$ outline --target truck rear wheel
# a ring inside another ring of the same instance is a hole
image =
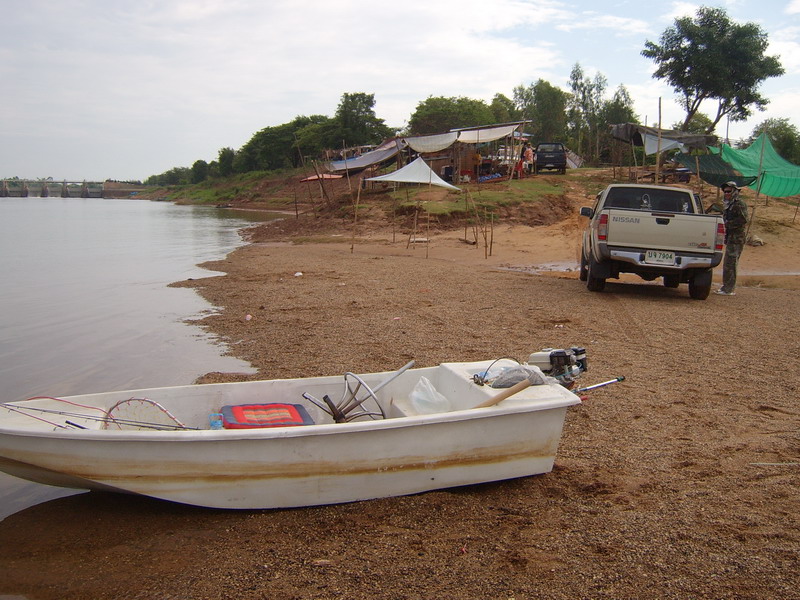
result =
[[[710,293],[712,282],[712,271],[708,269],[698,271],[689,281],[689,294],[692,299],[701,300],[706,300]]]
[[[579,279],[584,282],[587,281],[588,273],[588,262],[584,255],[581,251],[580,269],[579,274]]]
[[[597,277],[595,275],[597,271],[597,264],[594,258],[590,258],[589,261],[587,276],[587,281],[586,281],[588,290],[596,292],[603,292],[606,282],[605,278]]]

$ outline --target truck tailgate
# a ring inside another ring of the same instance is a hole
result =
[[[653,211],[607,208],[608,215],[608,245],[616,247],[631,247],[658,250],[667,250],[679,252],[702,252],[713,253],[719,217],[712,215],[657,212]]]

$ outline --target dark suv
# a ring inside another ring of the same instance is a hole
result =
[[[534,174],[544,170],[556,170],[565,175],[567,164],[567,160],[566,151],[562,143],[541,143],[536,146],[534,154]]]

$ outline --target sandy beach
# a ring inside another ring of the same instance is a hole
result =
[[[521,358],[544,347],[586,346],[590,368],[580,382],[589,385],[623,375],[627,381],[591,392],[587,401],[569,411],[554,471],[537,477],[351,504],[291,510],[214,511],[125,496],[90,493],[51,501],[10,516],[0,524],[0,593],[35,598],[450,599],[699,598],[797,598],[800,587],[800,410],[798,404],[800,224],[793,224],[791,207],[772,207],[775,225],[756,232],[767,244],[745,249],[737,296],[690,300],[686,285],[670,289],[633,278],[609,282],[605,293],[590,293],[576,275],[581,222],[572,213],[546,226],[498,225],[489,257],[484,246],[463,243],[464,231],[434,231],[427,243],[407,244],[407,235],[364,225],[352,243],[348,229],[325,231],[325,242],[293,244],[293,232],[274,224],[253,231],[251,244],[208,266],[227,275],[176,284],[192,287],[221,310],[202,323],[227,343],[230,352],[257,367],[257,376],[213,372],[205,381],[313,376],[395,369],[414,358],[419,366],[509,356]]]

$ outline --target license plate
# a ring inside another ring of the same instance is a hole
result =
[[[647,250],[645,256],[645,262],[650,264],[675,265],[675,256],[674,252],[670,252],[655,250]]]

